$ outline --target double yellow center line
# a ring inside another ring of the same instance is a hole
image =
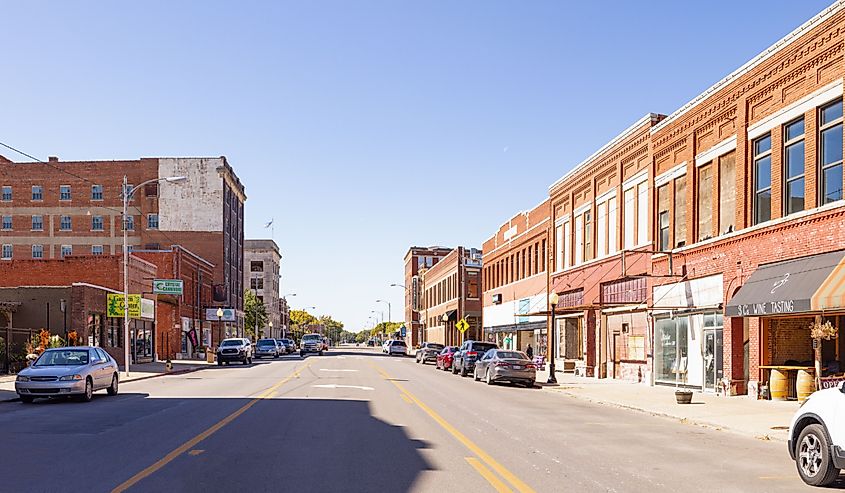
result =
[[[111,493],[121,493],[162,468],[171,462],[179,456],[192,449],[198,444],[237,418],[257,403],[274,395],[277,390],[286,383],[293,379],[298,377],[301,372],[310,365],[312,359],[307,359],[305,364],[247,403],[209,428],[184,443],[148,467],[133,476],[113,489]]]
[[[499,492],[510,491],[484,464],[497,473],[515,488],[519,493],[534,493],[533,489],[497,461],[427,405],[419,399],[377,365],[371,363],[372,367],[386,380],[391,382],[401,393],[404,399],[409,400],[418,406],[444,429],[480,459],[481,463],[473,457],[466,458],[470,465],[478,471]]]

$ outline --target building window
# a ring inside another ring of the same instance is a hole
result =
[[[127,215],[125,218],[125,227],[127,231],[135,231],[134,216],[131,215]]]
[[[670,241],[670,217],[669,206],[670,202],[669,189],[669,185],[667,184],[659,187],[657,191],[658,211],[658,229],[659,251],[666,251],[671,250]]]
[[[91,192],[91,199],[94,200],[103,200],[103,186],[101,185],[92,185]]]
[[[126,183],[128,184],[122,185],[121,198],[122,199],[126,197],[130,200],[133,198],[133,194],[132,196],[134,186],[132,184]]]
[[[555,229],[555,237],[556,255],[555,270],[560,271],[564,269],[564,224],[558,224]]]
[[[39,259],[43,258],[43,245],[37,244],[33,244],[32,247],[32,258],[35,259]]]
[[[13,226],[12,216],[3,216],[2,219],[2,229],[5,230],[12,230]]]
[[[147,228],[150,229],[158,229],[159,225],[159,221],[158,214],[148,214],[148,221]]]
[[[39,215],[33,215],[32,218],[32,230],[35,231],[42,231],[43,229],[43,216]]]
[[[590,211],[586,211],[583,216],[584,218],[584,248],[583,257],[586,262],[594,258],[593,241],[593,230],[592,215]]]
[[[597,204],[596,235],[597,233],[596,256],[600,258],[605,256],[614,254],[617,250],[616,243],[616,231],[617,227],[616,214],[617,209],[615,197],[610,197]]]
[[[724,155],[719,158],[719,234],[725,234],[733,231],[735,222],[736,208],[735,158],[735,151]]]
[[[467,296],[471,299],[477,299],[479,296],[479,288],[478,275],[474,272],[469,272],[467,282],[468,291]]]
[[[819,176],[821,197],[820,206],[843,198],[842,188],[843,184],[843,114],[842,101],[840,100],[821,108],[820,127],[820,171]]]
[[[156,197],[158,196],[159,184],[157,183],[149,183],[145,185],[144,193],[146,197]]]
[[[635,190],[633,186],[632,188],[626,189],[623,194],[623,211],[624,215],[623,242],[625,249],[632,249],[636,244],[635,234],[636,228],[636,213]]]
[[[757,224],[771,220],[771,136],[767,135],[754,141],[753,147],[754,159],[754,188],[755,192],[754,199],[754,223]]]
[[[250,264],[250,271],[253,272],[263,272],[264,270],[264,262],[262,261],[251,261]]]
[[[646,244],[648,240],[648,218],[649,214],[648,201],[648,182],[643,180],[637,187],[637,244],[640,245]]]
[[[94,255],[103,255],[104,251],[103,246],[101,245],[92,245],[91,250],[91,254]]]
[[[251,278],[250,281],[250,288],[256,290],[265,288],[264,287],[264,279],[262,278]]]
[[[712,171],[713,167],[710,163],[698,169],[698,205],[697,209],[698,219],[698,229],[697,240],[702,241],[712,237],[712,229],[713,225],[712,216],[712,191],[713,187],[712,178]]]
[[[92,216],[92,231],[103,231],[104,229],[104,223],[103,216],[99,215],[95,215],[97,216]]]
[[[72,255],[72,246],[70,245],[61,245],[61,249],[60,254],[62,258]]]
[[[2,189],[2,201],[7,202],[11,201],[12,199],[12,187],[10,186],[3,186]]]
[[[787,215],[804,210],[805,206],[805,132],[804,119],[802,118],[784,126],[784,132],[783,173],[785,181],[784,194],[784,214]]]
[[[584,252],[584,239],[583,214],[580,214],[575,217],[575,258],[574,265],[580,265],[584,260],[583,254]]]
[[[3,244],[2,247],[2,259],[7,260],[11,259],[13,255],[13,246],[10,244]]]
[[[61,185],[60,188],[60,200],[64,201],[68,201],[71,200],[71,186],[69,185]]]
[[[32,193],[32,200],[35,201],[39,201],[43,200],[43,187],[39,185],[36,185],[31,187]]]
[[[60,230],[63,231],[71,231],[72,227],[72,223],[71,216],[67,215],[63,215],[60,219]]]
[[[687,232],[686,217],[686,177],[683,176],[674,180],[674,190],[675,194],[674,201],[674,236],[675,248],[680,247],[685,245]]]

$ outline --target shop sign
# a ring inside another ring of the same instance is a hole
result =
[[[845,381],[845,377],[821,377],[820,380],[820,389],[826,389],[833,388],[837,387]]]
[[[236,313],[234,309],[228,308],[223,308],[223,317],[218,318],[217,312],[218,308],[206,308],[206,321],[223,321],[232,322],[236,321]]]
[[[152,299],[141,298],[141,312],[140,316],[142,319],[155,320],[155,303]]]
[[[124,307],[124,294],[111,294],[111,293],[107,295],[107,317],[121,318],[125,316]],[[128,294],[128,312],[130,318],[141,318],[142,313],[141,306],[141,294]]]
[[[179,295],[183,295],[183,281],[180,279],[157,279],[153,281],[153,293],[156,294]]]
[[[781,300],[758,303],[736,305],[738,316],[744,317],[751,316],[763,316],[796,312],[796,300]],[[801,310],[798,311],[807,311]]]
[[[406,326],[404,325],[403,324],[400,328],[400,336],[404,338],[405,336],[406,338]]]

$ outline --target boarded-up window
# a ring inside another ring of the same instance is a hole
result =
[[[627,339],[627,359],[630,360],[641,361],[646,359],[645,352],[645,336],[629,336]]]
[[[698,242],[712,237],[712,166],[709,164],[699,168],[698,173],[698,238]]]
[[[597,253],[597,257],[602,257],[607,255],[606,232],[607,234],[607,203],[604,202],[597,205],[597,243],[596,247]]]
[[[723,234],[735,230],[736,198],[735,173],[735,151],[724,155],[719,158],[719,234]]]
[[[675,189],[674,212],[674,237],[675,247],[685,246],[687,230],[685,217],[686,215],[686,177],[683,176],[676,179],[674,185]]]
[[[636,244],[635,233],[635,213],[636,209],[635,188],[631,188],[624,191],[622,208],[624,212],[624,228],[623,237],[624,248],[629,249],[633,248]]]

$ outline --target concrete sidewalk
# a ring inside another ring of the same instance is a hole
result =
[[[787,428],[799,405],[796,401],[776,401],[754,400],[744,396],[728,397],[694,391],[692,404],[677,404],[674,394],[676,388],[663,386],[649,386],[645,384],[622,382],[613,380],[578,377],[571,374],[556,373],[558,385],[547,385],[548,371],[538,372],[537,380],[547,391],[596,403],[630,409],[677,420],[681,422],[720,430],[724,430],[764,440],[786,441],[788,437]]]
[[[130,376],[127,378],[121,370],[119,382],[124,383],[169,375],[175,375],[187,373],[204,369],[214,365],[200,360],[174,360],[172,370],[167,372],[164,362],[143,363],[130,366]],[[14,384],[17,375],[0,375],[0,402],[17,400]]]

